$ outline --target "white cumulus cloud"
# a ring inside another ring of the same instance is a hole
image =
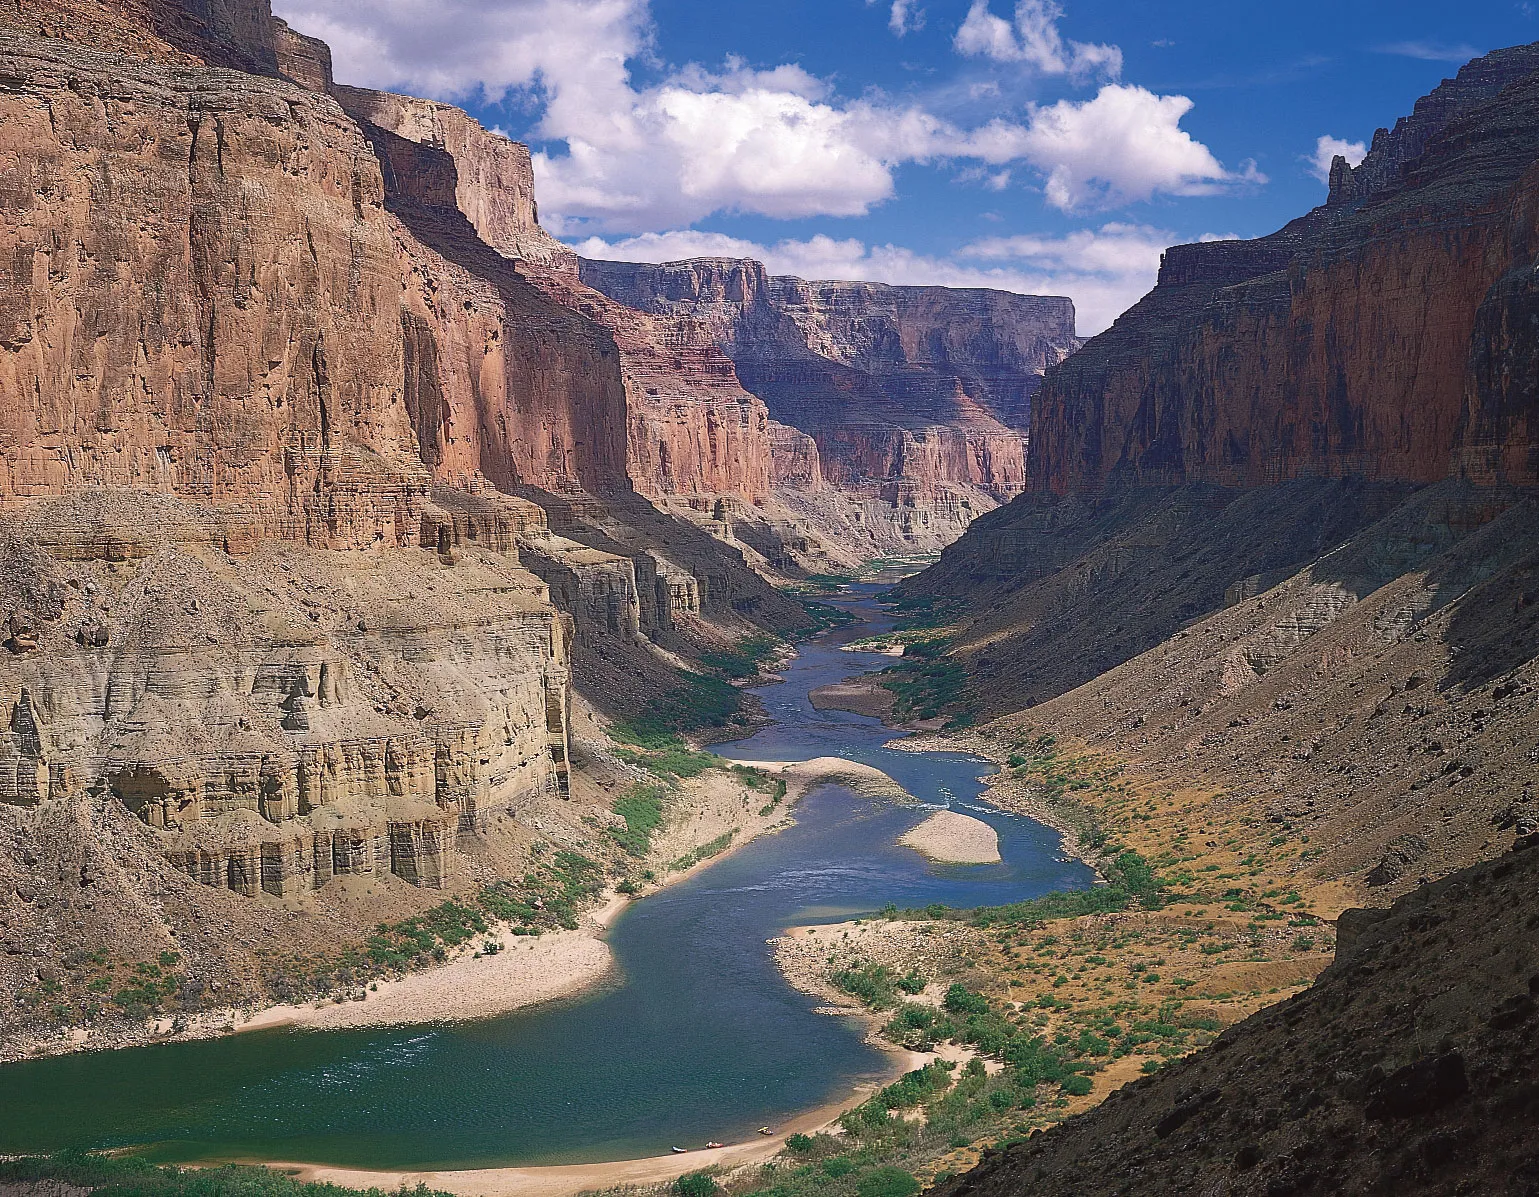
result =
[[[1121,76],[1122,52],[1116,45],[1083,43],[1064,39],[1057,27],[1064,10],[1053,0],[1017,0],[1013,23],[993,14],[989,0],[974,0],[954,39],[955,48],[962,54],[1027,65],[1049,75],[1067,75],[1079,80],[1099,75],[1111,79]]]
[[[713,232],[682,230],[611,240],[593,237],[573,245],[585,257],[626,261],[665,262],[697,257],[751,258],[763,262],[771,272],[813,279],[868,280],[897,284],[995,288],[1026,294],[1069,295],[1075,302],[1079,333],[1088,336],[1101,331],[1154,285],[1163,251],[1180,238],[1171,232],[1143,225],[1111,223],[1058,236],[1016,236],[977,240],[950,257],[924,255],[894,244],[869,245],[857,238],[839,239],[823,236],[765,244]]]
[[[900,37],[924,27],[925,11],[917,6],[916,0],[890,0],[889,27],[896,36]],[[883,0],[865,0],[869,7]]]
[[[997,163],[1023,159],[1047,175],[1045,191],[1049,204],[1064,210],[1145,200],[1159,193],[1188,196],[1211,194],[1234,184],[1259,184],[1267,181],[1249,161],[1237,172],[1228,171],[1208,148],[1180,127],[1180,121],[1193,106],[1191,99],[1179,95],[1161,96],[1134,85],[1107,84],[1090,101],[1065,101],[1032,109],[1025,125],[997,121],[972,134],[967,146],[986,161]]]
[[[1361,163],[1367,152],[1366,144],[1361,141],[1351,142],[1329,135],[1323,135],[1318,138],[1313,154],[1307,157],[1310,173],[1323,183],[1328,183],[1332,161],[1336,155],[1344,156],[1350,165],[1355,167]]]
[[[688,64],[643,87],[632,74],[634,62],[656,63],[649,0],[276,0],[276,10],[296,27],[331,42],[339,80],[455,100],[516,97],[535,113],[532,135],[550,147],[535,157],[542,213],[551,230],[565,236],[628,234],[683,227],[722,211],[790,218],[863,215],[895,193],[895,170],[906,164],[987,164],[995,188],[1036,171],[1050,203],[1064,209],[1115,205],[1163,194],[1196,195],[1260,177],[1251,168],[1232,173],[1179,126],[1192,101],[1111,83],[1086,102],[1064,101],[970,128],[942,119],[918,103],[840,96],[830,82],[793,65],[758,70],[732,57],[716,70]],[[1116,49],[1063,41],[1057,31],[1058,7],[1046,0],[1021,0],[1001,51],[1058,73],[1118,72]],[[891,0],[893,28],[914,29],[920,15],[912,0]]]

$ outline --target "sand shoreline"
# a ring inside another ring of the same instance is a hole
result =
[[[537,937],[513,936],[505,926],[462,947],[436,967],[370,982],[339,998],[261,1007],[223,1007],[198,1013],[178,1028],[170,1018],[155,1019],[136,1032],[125,1034],[77,1034],[28,1053],[27,1058],[189,1041],[278,1028],[325,1030],[464,1022],[491,1018],[554,1001],[573,999],[603,986],[618,976],[612,954],[601,936],[635,897],[610,893],[601,905],[583,913],[578,930],[547,932]],[[788,762],[730,762],[757,767],[788,782],[783,806],[770,817],[738,819],[746,832],[721,851],[694,861],[684,869],[667,869],[655,892],[684,880],[763,835],[788,826],[794,806],[813,789],[825,784],[845,785],[863,796],[912,803],[909,793],[880,770],[835,756]],[[489,939],[500,939],[502,950],[489,955],[476,952]]]
[[[839,1116],[878,1088],[927,1063],[933,1056],[879,1045],[893,1065],[881,1078],[857,1083],[846,1096],[792,1116],[773,1129],[776,1133],[716,1149],[690,1149],[686,1153],[579,1164],[430,1171],[352,1169],[294,1162],[250,1161],[290,1173],[303,1181],[331,1183],[351,1188],[410,1189],[420,1184],[464,1197],[572,1197],[576,1194],[628,1185],[649,1185],[669,1182],[684,1174],[708,1168],[734,1168],[770,1160],[783,1150],[786,1138],[795,1133],[812,1134],[836,1128]]]
[[[984,821],[950,810],[942,810],[935,813],[899,838],[898,843],[913,849],[930,859],[941,863],[962,864],[992,864],[1001,861],[997,832]]]
[[[501,928],[502,951],[481,955],[469,944],[439,967],[375,983],[361,999],[272,1006],[257,1010],[226,1009],[206,1012],[181,1031],[157,1028],[153,1042],[170,1042],[279,1028],[328,1030],[397,1025],[426,1025],[479,1020],[586,993],[617,976],[612,953],[601,936],[634,898],[614,893],[599,907],[583,915],[580,929],[519,938]],[[734,1167],[767,1160],[780,1153],[787,1135],[835,1128],[839,1115],[876,1089],[933,1058],[875,1041],[891,1064],[879,1078],[861,1081],[842,1098],[787,1118],[772,1135],[711,1150],[584,1164],[429,1171],[352,1169],[302,1162],[246,1160],[313,1180],[360,1188],[411,1188],[420,1183],[466,1197],[567,1197],[587,1190],[665,1182],[706,1167]],[[733,761],[787,780],[784,811],[722,851],[666,876],[658,890],[679,882],[764,834],[787,826],[797,801],[824,784],[842,785],[866,797],[912,804],[914,798],[882,770],[834,756],[801,761]],[[81,1043],[75,1049],[107,1049],[118,1045]]]

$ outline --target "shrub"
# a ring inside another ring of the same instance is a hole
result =
[[[661,785],[639,785],[633,787],[615,801],[615,812],[625,820],[625,829],[611,828],[611,834],[624,850],[634,856],[643,857],[649,849],[652,835],[662,823],[663,801],[668,791]]]
[[[896,1004],[897,979],[892,970],[883,965],[868,963],[857,968],[840,970],[832,975],[832,981],[838,988],[856,997],[873,1009],[881,1010],[889,1008]]]
[[[884,1166],[875,1169],[860,1179],[856,1191],[860,1197],[911,1197],[919,1192],[920,1186],[916,1178],[908,1172],[893,1166]]]
[[[948,989],[943,1002],[944,1008],[950,1013],[962,1015],[979,1015],[989,1013],[989,1003],[983,995],[972,992],[960,983],[953,983]]]
[[[814,1145],[813,1138],[801,1132],[791,1134],[786,1140],[786,1147],[793,1152],[800,1154],[810,1151]]]
[[[847,1156],[835,1156],[823,1161],[821,1165],[822,1171],[828,1176],[836,1179],[848,1175],[857,1169],[857,1164]]]
[[[1070,1096],[1083,1096],[1091,1093],[1092,1085],[1090,1078],[1081,1074],[1074,1074],[1064,1078],[1060,1085],[1063,1092]]]
[[[716,1181],[704,1171],[684,1174],[674,1182],[673,1189],[677,1197],[714,1197],[720,1190]]]
[[[153,1165],[131,1157],[108,1157],[67,1150],[48,1157],[21,1157],[0,1161],[0,1185],[45,1181],[122,1197],[361,1197],[358,1191],[326,1183],[304,1182],[274,1170],[258,1166],[227,1165],[192,1169]],[[419,1184],[415,1189],[402,1189],[396,1197],[450,1197]],[[384,1197],[378,1188],[367,1193]]]

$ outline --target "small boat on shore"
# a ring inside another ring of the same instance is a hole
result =
[[[775,1133],[769,1126],[762,1126],[758,1129],[757,1133],[764,1136],[771,1136]]]
[[[705,1149],[710,1150],[723,1148],[725,1146],[723,1143],[715,1141],[711,1141],[705,1144]]]
[[[677,1154],[682,1154],[687,1153],[688,1149],[680,1146],[675,1146],[671,1148],[672,1153]]]

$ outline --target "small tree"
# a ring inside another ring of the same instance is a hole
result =
[[[705,1172],[692,1172],[679,1177],[674,1183],[673,1189],[677,1197],[714,1197],[721,1191],[715,1180]]]

